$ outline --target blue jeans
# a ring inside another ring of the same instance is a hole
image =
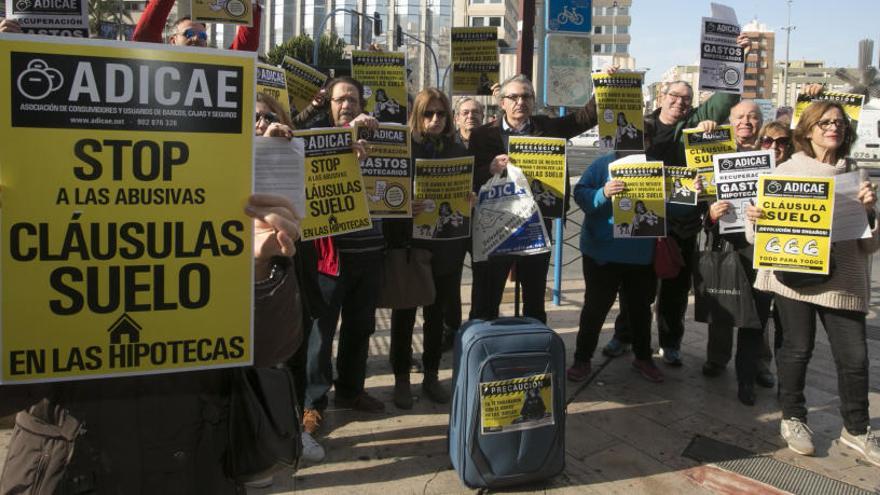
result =
[[[337,356],[337,379],[335,383],[337,396],[354,398],[364,390],[370,336],[375,332],[375,314],[378,295],[381,287],[383,272],[383,258],[380,253],[367,255],[340,256],[340,277],[318,274],[318,283],[322,296],[328,308],[326,312],[314,320],[308,339],[306,374],[305,408],[323,410],[327,404],[327,393],[333,384],[332,346],[337,326],[341,316],[340,332]]]

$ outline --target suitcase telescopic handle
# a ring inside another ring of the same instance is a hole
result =
[[[532,324],[536,324],[541,325],[542,323],[534,318],[528,317],[503,317],[491,321],[491,326],[515,326]]]

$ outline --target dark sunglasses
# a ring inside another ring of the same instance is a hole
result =
[[[766,136],[761,139],[761,147],[764,149],[769,149],[775,144],[781,147],[785,147],[791,144],[791,138],[784,136],[779,137],[774,139],[768,136]]]
[[[443,110],[437,111],[425,110],[423,113],[425,118],[432,119],[435,115],[439,118],[444,118],[447,116],[447,112]]]
[[[255,122],[259,122],[261,119],[265,119],[269,124],[279,122],[278,116],[272,112],[255,112]]]
[[[206,41],[208,37],[207,32],[203,31],[198,31],[192,28],[188,28],[182,32],[176,33],[183,36],[187,39],[192,39],[190,38],[196,37],[202,41]]]

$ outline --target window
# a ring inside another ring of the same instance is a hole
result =
[[[593,49],[594,53],[601,53],[602,48],[602,44],[593,44]]]
[[[627,51],[627,44],[618,44],[620,43],[616,44],[615,52],[618,53],[626,53]]]
[[[474,16],[469,19],[471,19],[470,26],[473,27],[484,27],[488,26],[495,27],[500,27],[502,22],[502,17],[498,16]]]
[[[619,34],[628,34],[628,26],[624,25],[617,25],[616,28],[616,33]]]
[[[597,25],[595,26],[594,27],[594,34],[602,34],[603,28],[603,26]]]

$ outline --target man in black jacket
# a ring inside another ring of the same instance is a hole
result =
[[[535,107],[535,94],[533,86],[526,76],[520,74],[512,77],[502,83],[500,91],[502,118],[473,130],[470,137],[470,150],[475,154],[474,188],[475,192],[494,174],[501,173],[509,161],[507,153],[509,135],[520,135],[571,138],[597,125],[595,101],[591,100],[582,108],[560,119],[541,115],[532,115]],[[544,301],[550,253],[544,253],[526,256],[492,256],[488,261],[473,263],[472,306],[469,318],[492,319],[497,318],[507,275],[515,261],[517,277],[523,288],[523,314],[547,322]],[[566,211],[568,204],[568,180],[566,176]]]

